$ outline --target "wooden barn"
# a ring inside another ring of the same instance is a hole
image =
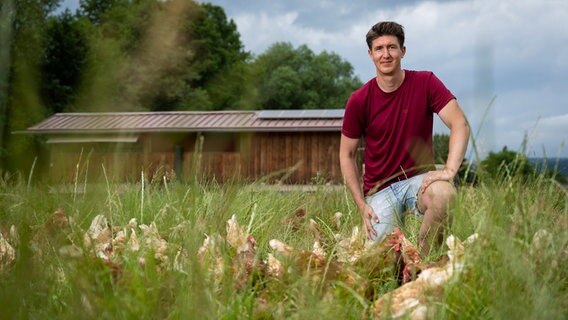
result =
[[[27,129],[27,133],[40,135],[45,138],[49,152],[49,180],[56,183],[72,182],[76,179],[94,181],[105,179],[121,182],[141,181],[142,173],[147,180],[175,177],[183,181],[189,179],[214,179],[221,182],[231,178],[249,181],[264,179],[268,182],[279,182],[289,184],[306,184],[315,180],[336,183],[342,181],[338,155],[343,109],[319,110],[210,111],[170,112],[66,113],[59,113]]]

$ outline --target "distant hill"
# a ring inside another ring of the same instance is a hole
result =
[[[556,171],[561,174],[568,179],[568,158],[558,158],[554,159],[540,158],[529,158],[529,162],[538,170],[547,169],[551,171]]]

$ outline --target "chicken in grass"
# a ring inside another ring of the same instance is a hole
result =
[[[332,217],[331,220],[333,228],[334,226],[335,231],[339,231],[341,228],[342,222],[342,218],[343,214],[340,212],[335,212]]]
[[[236,215],[232,215],[232,216],[226,223],[226,240],[230,246],[234,248],[238,252],[245,252],[251,250],[251,243],[247,240],[247,236],[244,230],[239,224],[236,219]]]
[[[197,254],[198,260],[203,268],[208,271],[216,288],[220,288],[223,276],[225,272],[225,260],[220,247],[225,240],[218,236],[210,236],[206,234],[202,246],[198,249]]]
[[[112,230],[107,218],[101,214],[96,216],[91,222],[89,229],[85,232],[84,237],[84,247],[89,250],[93,250],[96,256],[106,261],[110,261],[111,255],[113,250],[112,239]]]
[[[478,236],[474,234],[463,243],[451,234],[447,239],[445,244],[449,247],[448,254],[449,261],[445,265],[441,266],[428,268],[424,270],[419,274],[417,279],[409,282],[391,292],[384,295],[374,302],[371,309],[373,317],[377,319],[381,319],[385,317],[390,317],[394,319],[400,318],[417,319],[427,319],[432,317],[433,309],[438,302],[442,300],[444,292],[444,286],[452,279],[463,271],[465,267],[465,247],[472,243]]]
[[[296,210],[294,214],[289,216],[285,218],[284,223],[284,225],[289,226],[292,231],[299,231],[305,222],[306,214],[306,210],[302,208],[300,208]]]
[[[4,271],[9,269],[9,268],[15,260],[16,252],[14,248],[10,242],[8,237],[5,238],[4,234],[9,235],[9,233],[5,233],[1,232],[0,235],[0,273],[4,272]]]
[[[330,280],[339,281],[358,292],[362,294],[366,292],[369,284],[366,278],[360,276],[350,265],[338,261],[336,256],[327,256],[319,241],[315,240],[312,246],[312,250],[297,249],[277,239],[273,239],[269,241],[270,248],[274,251],[274,255],[269,252],[266,264],[267,275],[281,278],[288,274],[297,273],[295,274],[306,275],[313,281],[320,284],[323,279],[328,284]],[[358,240],[347,238],[346,245],[349,243],[356,243]],[[358,236],[357,231],[353,235]],[[358,247],[359,243],[353,246]]]
[[[46,254],[50,250],[47,250],[47,246],[59,247],[65,245],[69,245],[70,241],[69,235],[71,230],[70,226],[71,220],[64,212],[63,208],[58,208],[43,224],[32,226],[33,235],[31,240],[29,243],[30,249],[39,256]]]
[[[399,279],[399,275],[404,266],[403,260],[401,256],[402,247],[400,233],[394,232],[390,232],[382,242],[365,242],[362,248],[359,248],[350,255],[344,251],[343,255],[348,257],[343,265],[343,271],[340,276],[345,284],[354,289],[361,295],[368,298],[372,298],[376,294],[375,289],[378,283],[383,283],[392,279]],[[357,235],[357,232],[352,233]]]
[[[265,268],[265,263],[256,256],[256,239],[251,235],[246,233],[237,221],[235,214],[226,222],[226,242],[236,251],[232,261],[232,268],[235,284],[237,288],[241,288],[252,278],[250,277],[256,273],[261,273]]]
[[[156,223],[154,221],[149,225],[143,224],[139,226],[143,234],[142,238],[144,242],[143,247],[146,251],[150,251],[154,253],[155,260],[161,264],[161,266],[165,265],[169,260],[167,254],[168,246],[168,242],[162,238],[158,230]]]
[[[46,221],[44,225],[46,229],[50,232],[58,232],[58,230],[64,229],[70,225],[70,218],[65,214],[63,209],[61,208],[57,208],[53,215],[52,214],[51,218]]]
[[[266,274],[271,277],[274,277],[279,278],[283,276],[285,271],[284,266],[281,261],[276,258],[272,253],[268,253],[267,258],[265,262],[266,268]]]
[[[269,246],[275,251],[276,255],[282,257],[284,262],[282,262],[273,256],[269,260],[267,264],[269,269],[279,270],[278,276],[284,275],[281,271],[285,268],[285,272],[297,272],[301,274],[309,274],[317,280],[323,279],[327,280],[331,280],[336,278],[340,270],[340,264],[334,259],[327,259],[319,242],[315,241],[312,250],[296,249],[277,239],[273,239],[269,241]]]
[[[235,286],[238,288],[242,288],[246,285],[248,281],[254,280],[253,278],[264,272],[266,267],[265,262],[259,259],[256,254],[256,241],[252,235],[247,235],[247,243],[246,250],[238,251],[236,255],[233,257],[232,264],[233,278],[235,282]]]
[[[395,227],[391,233],[391,237],[385,242],[391,245],[397,257],[401,261],[398,261],[398,265],[402,273],[402,283],[406,283],[416,278],[417,274],[428,265],[427,264],[423,264],[421,256],[416,247],[409,241],[398,227]]]
[[[354,226],[350,237],[345,237],[340,234],[335,235],[336,244],[335,249],[337,260],[342,263],[351,263],[357,260],[365,250],[372,246],[372,242],[366,241],[364,234],[360,232],[359,226]]]

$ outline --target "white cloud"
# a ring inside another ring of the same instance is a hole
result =
[[[243,42],[246,46],[246,49],[258,54],[262,53],[273,43],[282,41],[289,42],[296,46],[304,44],[309,44],[312,49],[322,48],[324,43],[328,43],[334,39],[336,35],[330,34],[322,30],[298,26],[296,23],[298,16],[297,12],[291,11],[289,12],[271,14],[266,12],[254,13],[244,13],[236,15],[233,19],[236,23]]]
[[[568,138],[568,113],[564,114],[563,114],[555,116],[547,117],[540,120],[541,125],[549,127],[556,127],[556,128],[564,130]]]
[[[476,0],[443,2],[427,1],[387,7],[377,4],[374,10],[362,12],[353,20],[348,28],[338,29],[331,28],[332,21],[325,25],[307,27],[299,22],[303,11],[300,4],[293,13],[261,12],[236,13],[235,19],[247,49],[260,53],[270,44],[277,41],[288,41],[295,45],[306,44],[316,51],[325,50],[334,51],[353,64],[356,72],[364,81],[374,76],[374,69],[367,56],[364,36],[371,25],[380,20],[393,20],[405,25],[408,51],[404,61],[405,68],[433,70],[456,95],[471,119],[475,131],[481,128],[480,140],[486,140],[490,148],[501,148],[504,144],[513,148],[521,146],[526,133],[534,144],[543,144],[551,149],[558,148],[567,135],[568,121],[564,115],[568,98],[566,75],[568,71],[568,42],[563,31],[568,27],[568,2],[563,0],[556,1]],[[481,119],[490,100],[495,96],[496,100],[482,124]],[[322,7],[329,6],[330,1],[321,2]],[[552,125],[548,119],[553,119],[557,125]],[[537,127],[532,129],[540,118]]]
[[[256,53],[260,53],[267,49],[270,45],[283,35],[286,31],[294,28],[294,23],[298,16],[297,12],[289,12],[272,16],[265,12],[260,12],[258,13],[244,13],[233,17],[237,25],[241,35],[241,39],[246,46],[246,49]],[[270,32],[265,31],[270,30]]]

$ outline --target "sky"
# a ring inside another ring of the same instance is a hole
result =
[[[490,151],[500,151],[505,145],[510,150],[521,151],[530,157],[568,157],[568,0],[442,0],[436,1],[398,0],[212,0],[207,2],[223,7],[229,19],[234,20],[246,50],[256,55],[263,53],[273,42],[288,42],[296,47],[305,44],[317,53],[324,51],[336,53],[353,65],[355,75],[365,82],[375,76],[375,69],[367,54],[365,35],[372,25],[379,21],[390,20],[403,24],[406,34],[406,54],[402,62],[403,68],[410,70],[432,70],[456,96],[471,125],[478,155],[482,158]],[[63,0],[63,7],[77,8],[79,0]],[[438,119],[435,123],[435,132],[450,133]],[[476,158],[471,145],[465,157]]]

